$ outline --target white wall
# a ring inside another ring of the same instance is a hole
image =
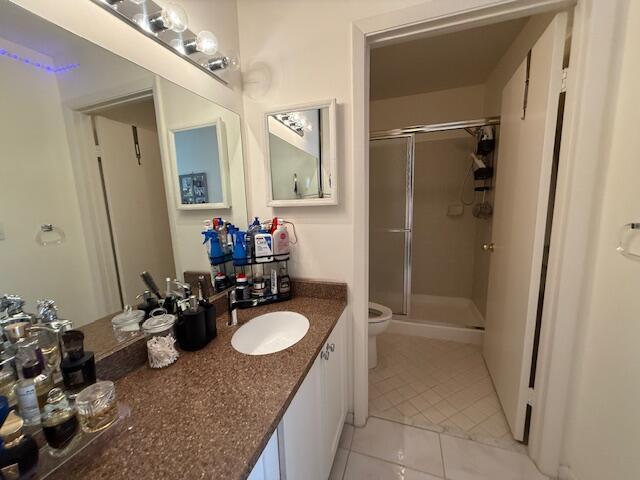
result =
[[[0,117],[0,143],[2,150],[0,165],[3,181],[0,190],[0,221],[5,232],[5,240],[0,241],[0,292],[20,294],[26,299],[29,312],[35,311],[35,301],[40,298],[53,298],[57,303],[61,316],[72,320],[77,327],[94,320],[98,317],[79,210],[57,83],[54,75],[5,57],[0,57],[0,103],[5,114]],[[63,229],[66,235],[66,241],[58,246],[42,247],[36,243],[35,238],[42,223],[51,223]],[[21,55],[50,64],[53,60],[0,38],[0,47]]]
[[[171,83],[159,77],[155,87],[155,101],[161,150],[167,195],[177,276],[182,276],[183,272],[189,270],[209,271],[210,265],[203,246],[202,232],[204,219],[220,216],[227,219],[241,228],[246,228],[247,218],[240,118],[237,114]],[[218,210],[179,210],[175,209],[177,184],[169,140],[169,130],[194,125],[199,125],[219,119],[224,123],[226,135],[226,145],[228,156],[231,199],[231,208]]]
[[[386,130],[406,126],[447,122],[480,118],[485,115],[483,103],[484,99],[484,85],[478,85],[444,90],[414,95],[390,98],[370,102],[370,131]]]
[[[352,212],[352,170],[351,147],[352,140],[351,121],[352,110],[350,67],[351,21],[419,3],[423,0],[353,0],[334,2],[275,0],[267,2],[260,0],[239,0],[238,13],[243,72],[250,72],[259,66],[269,68],[271,75],[270,87],[265,94],[256,98],[244,97],[244,119],[246,123],[245,156],[248,166],[247,190],[251,192],[249,213],[266,219],[277,214],[295,222],[300,242],[293,249],[291,269],[294,276],[335,280],[351,282],[352,273],[352,216],[361,214]],[[340,205],[308,208],[266,208],[264,112],[286,106],[329,99],[337,98],[337,149]]]
[[[579,328],[580,339],[575,367],[575,385],[572,401],[568,409],[570,420],[563,462],[569,466],[576,480],[597,480],[604,479],[629,480],[640,478],[640,415],[637,410],[640,403],[640,331],[639,262],[621,257],[616,250],[620,228],[623,223],[640,220],[640,192],[638,188],[640,139],[637,130],[640,119],[640,89],[640,59],[637,48],[640,43],[640,2],[632,1],[629,5],[623,51],[622,66],[613,122],[611,126],[612,138],[608,153],[602,160],[602,178],[604,188],[599,215],[600,222],[594,234],[594,248],[590,257],[593,269],[590,290],[584,297],[583,320]],[[636,240],[634,247],[640,251],[640,242]]]

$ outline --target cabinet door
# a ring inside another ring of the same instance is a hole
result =
[[[312,367],[286,412],[282,420],[282,443],[284,447],[280,452],[281,458],[281,465],[285,466],[283,478],[290,480],[325,480],[328,476],[325,472],[325,449],[322,414],[323,410],[323,360],[318,356]]]
[[[280,480],[278,441],[278,433],[276,429],[254,467],[247,480]]]
[[[346,313],[344,311],[326,343],[324,350],[325,354],[321,356],[323,369],[323,376],[324,418],[323,425],[324,429],[325,457],[324,461],[325,473],[324,478],[328,477],[339,442],[347,411],[347,376]]]

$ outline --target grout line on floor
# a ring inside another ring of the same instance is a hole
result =
[[[435,474],[421,470],[417,469],[417,468],[406,465],[386,459],[382,458],[369,454],[357,451],[352,451],[360,455],[373,459],[401,467],[406,468],[435,477],[440,479],[445,480],[445,478]],[[346,467],[345,470],[346,473]]]
[[[442,444],[441,435],[439,432],[438,436],[438,440],[440,447],[441,458],[443,471],[443,478],[446,479],[447,477],[446,467],[444,457],[443,447]]]

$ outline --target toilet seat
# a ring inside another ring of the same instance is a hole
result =
[[[373,302],[369,302],[368,306],[369,310],[368,323],[371,324],[381,323],[389,321],[392,317],[392,313],[391,309],[387,307]]]

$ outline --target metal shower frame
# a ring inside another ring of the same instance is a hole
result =
[[[414,186],[415,134],[460,130],[464,130],[473,135],[475,134],[472,129],[477,129],[485,126],[500,125],[500,116],[471,120],[424,125],[420,125],[382,131],[375,131],[370,134],[370,141],[385,140],[404,138],[408,139],[407,150],[406,197],[405,210],[405,224],[403,229],[384,229],[383,233],[404,233],[405,237],[404,254],[404,273],[403,312],[398,315],[408,316],[410,312],[411,280],[412,268],[412,243],[413,221]]]

